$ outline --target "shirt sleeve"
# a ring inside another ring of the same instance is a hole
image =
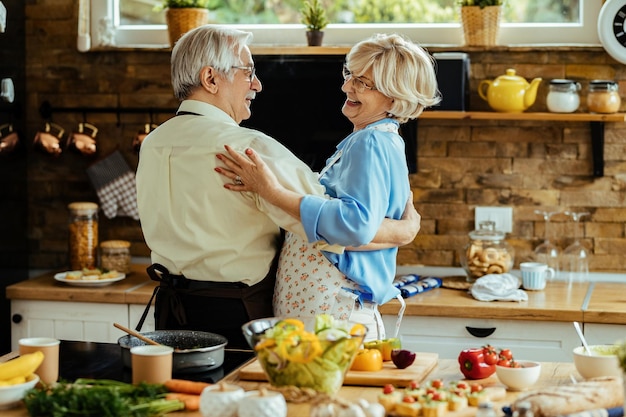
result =
[[[369,243],[374,237],[388,211],[391,192],[390,179],[390,158],[386,148],[389,138],[380,138],[376,132],[367,131],[355,137],[344,145],[341,158],[323,175],[322,182],[330,192],[332,199],[325,199],[314,195],[306,196],[301,203],[301,217],[309,241],[322,240],[348,246],[358,246]],[[394,218],[398,218],[402,213],[394,213]]]
[[[259,155],[284,187],[292,191],[305,195],[315,195],[322,199],[329,198],[324,195],[325,189],[319,182],[317,173],[313,172],[307,165],[282,145],[270,139],[261,136],[254,139],[250,145]],[[269,203],[255,193],[250,193],[251,198],[254,198],[258,209],[266,214],[279,227],[306,238],[306,234],[301,222],[283,210]],[[344,250],[343,246],[321,241],[315,243],[318,249],[341,254]],[[244,148],[237,151],[243,152]]]

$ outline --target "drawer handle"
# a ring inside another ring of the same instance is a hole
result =
[[[22,315],[18,314],[14,314],[12,317],[12,322],[16,324],[20,323],[23,319]]]
[[[480,338],[484,338],[489,336],[491,335],[495,332],[496,328],[495,327],[491,328],[480,328],[465,326],[466,330],[473,336]]]

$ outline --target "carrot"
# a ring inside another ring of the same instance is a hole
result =
[[[165,382],[165,387],[169,392],[180,393],[193,394],[198,395],[202,393],[203,389],[211,385],[210,383],[193,381],[180,379],[171,379]]]
[[[183,402],[185,406],[185,410],[190,411],[198,411],[200,406],[200,395],[190,394],[175,392],[171,392],[166,394],[165,398],[168,400],[178,400]]]

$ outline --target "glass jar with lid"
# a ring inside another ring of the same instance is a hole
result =
[[[546,100],[547,107],[550,112],[559,113],[572,113],[578,109],[580,102],[579,91],[581,88],[580,84],[576,81],[564,79],[554,79],[550,81],[548,94]]]
[[[72,270],[92,269],[96,268],[97,260],[98,234],[98,204],[90,202],[73,202],[67,206],[70,212],[69,217],[69,263]]]
[[[467,274],[467,281],[473,283],[477,279],[488,274],[500,274],[509,272],[512,269],[514,260],[514,252],[512,248],[505,240],[505,233],[495,229],[495,222],[491,221],[484,221],[478,224],[480,228],[469,233],[470,241],[465,247],[460,259],[461,263]]]
[[[123,240],[109,240],[101,243],[100,246],[100,267],[106,271],[115,271],[127,274],[130,272],[131,257],[130,252],[130,242]]]
[[[621,103],[621,98],[619,94],[619,87],[617,82],[608,80],[591,80],[588,87],[587,104],[589,112],[598,113],[615,113],[619,111]]]

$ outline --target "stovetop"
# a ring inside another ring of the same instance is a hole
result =
[[[59,372],[61,380],[72,381],[78,378],[111,379],[126,382],[132,382],[131,370],[123,365],[121,348],[118,344],[107,343],[72,341],[62,341],[60,347],[60,368]],[[215,383],[255,356],[251,351],[225,349],[223,366],[208,371],[179,373],[172,376],[176,378]]]

